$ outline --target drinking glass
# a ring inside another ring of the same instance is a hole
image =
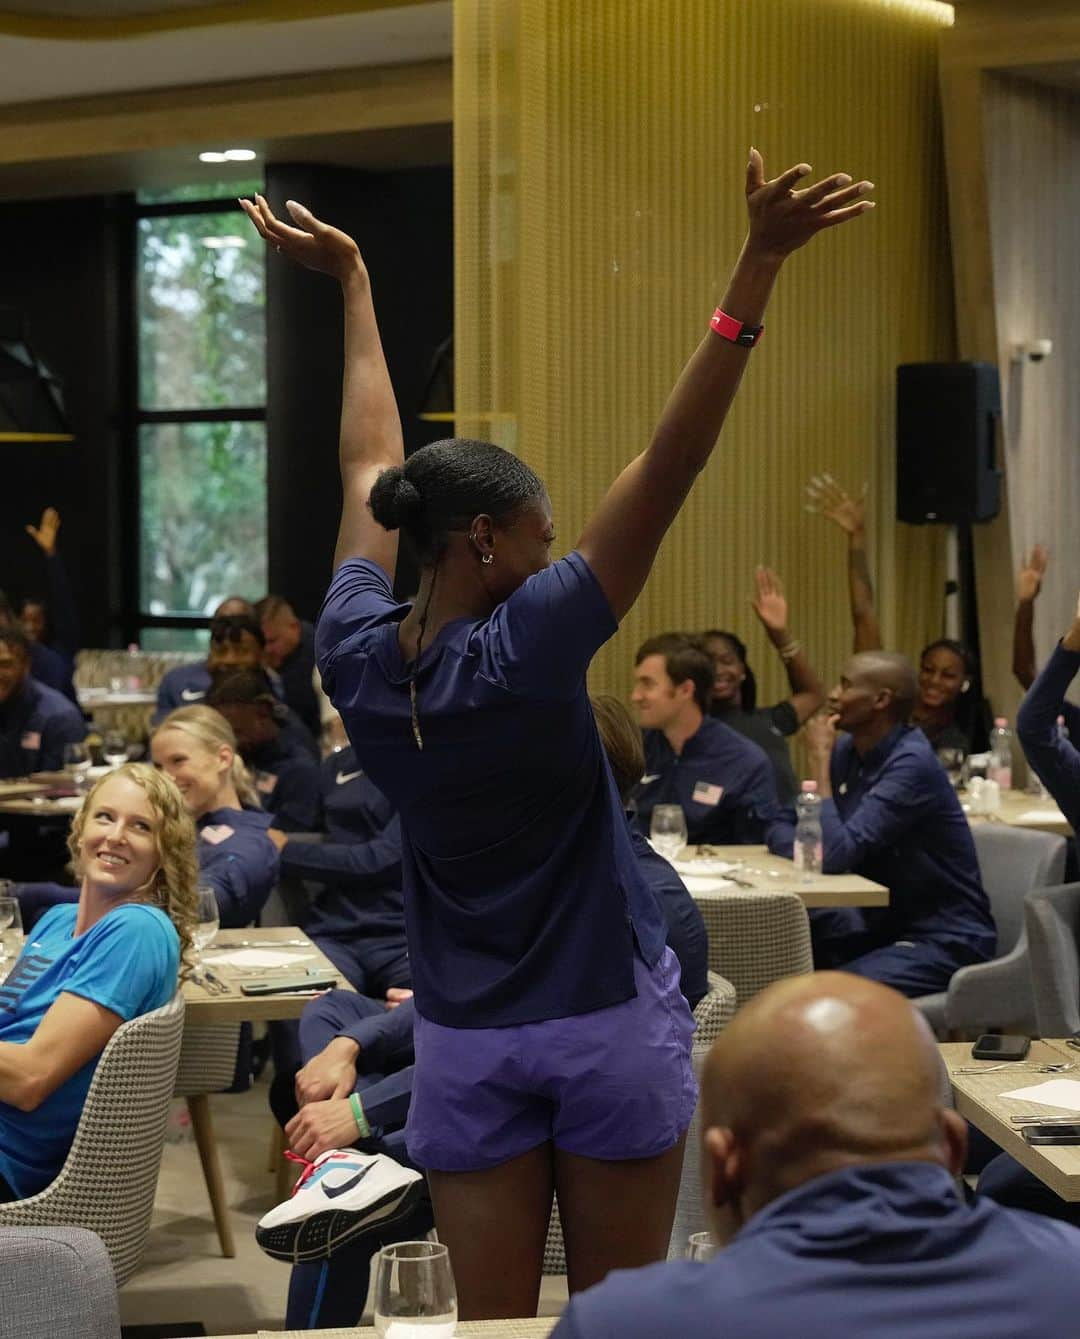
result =
[[[21,950],[22,928],[20,907],[17,899],[9,895],[12,885],[9,881],[0,881],[0,963],[12,956],[17,956]],[[9,944],[16,948],[15,954],[11,953]]]
[[[209,887],[198,887],[197,892],[196,917],[197,922],[194,928],[193,937],[196,953],[196,962],[201,964],[204,949],[212,942],[219,930],[219,910],[214,890]]]
[[[104,734],[102,750],[105,761],[109,766],[115,768],[120,766],[127,761],[128,753],[128,747],[125,735],[117,730],[109,730]]]
[[[964,772],[967,755],[963,749],[954,747],[941,747],[936,750],[937,757],[947,774],[954,790],[959,790],[964,785],[965,779]]]
[[[702,1231],[691,1234],[688,1239],[687,1258],[692,1260],[701,1261],[711,1260],[719,1249],[710,1232]]]
[[[91,762],[90,752],[85,742],[65,744],[63,750],[63,768],[72,774],[74,785],[79,794],[85,794],[87,790],[87,784]]]
[[[681,806],[666,804],[655,806],[652,812],[650,827],[650,842],[659,854],[669,860],[675,859],[687,843],[687,828],[685,816]]]
[[[375,1280],[374,1325],[379,1339],[452,1339],[456,1328],[457,1314],[456,1290],[447,1247],[438,1242],[414,1241],[387,1245],[380,1251]]]

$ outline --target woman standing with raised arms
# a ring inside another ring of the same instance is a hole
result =
[[[340,456],[344,497],[333,581],[319,620],[316,649],[324,684],[345,723],[359,761],[401,812],[407,925],[416,997],[416,1075],[407,1131],[410,1156],[427,1169],[440,1237],[451,1249],[462,1318],[534,1315],[553,1188],[563,1215],[570,1289],[586,1288],[615,1267],[633,1267],[666,1254],[695,1087],[689,1057],[692,1028],[659,907],[641,879],[584,685],[588,664],[639,596],[662,540],[713,450],[783,260],[817,232],[864,212],[871,184],[836,174],[800,191],[806,164],[767,182],[760,155],[751,149],[746,188],[751,226],[720,310],[672,392],[649,447],[621,472],[570,555],[552,564],[553,522],[545,486],[520,459],[488,443],[455,440],[428,445],[404,462],[400,424],[377,330],[368,275],[354,241],[290,201],[295,228],[276,219],[262,197],[244,206],[259,232],[283,253],[340,281],[345,305],[345,361]],[[391,590],[400,527],[422,562],[421,586],[414,606],[394,603]]]

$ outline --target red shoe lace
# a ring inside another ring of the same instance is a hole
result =
[[[287,1148],[283,1153],[286,1159],[303,1166],[304,1170],[293,1186],[290,1197],[294,1196],[311,1174],[315,1167],[315,1162],[310,1161],[303,1157],[295,1154]]]
[[[286,1159],[303,1166],[304,1170],[293,1187],[289,1197],[295,1196],[315,1169],[317,1163],[294,1153],[288,1149],[284,1149],[284,1155]],[[334,1152],[322,1157],[323,1162],[327,1161],[334,1157],[345,1157],[349,1154]]]

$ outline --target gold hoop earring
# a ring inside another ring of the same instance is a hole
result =
[[[493,563],[493,553],[489,553],[484,555],[481,560],[484,565],[489,565]]]

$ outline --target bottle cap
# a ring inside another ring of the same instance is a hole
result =
[[[802,793],[807,793],[816,794],[818,790],[818,783],[813,780],[804,780],[801,784],[801,789]]]
[[[994,718],[994,726],[997,728],[1007,727],[1008,721],[1006,717],[1000,716]]]

